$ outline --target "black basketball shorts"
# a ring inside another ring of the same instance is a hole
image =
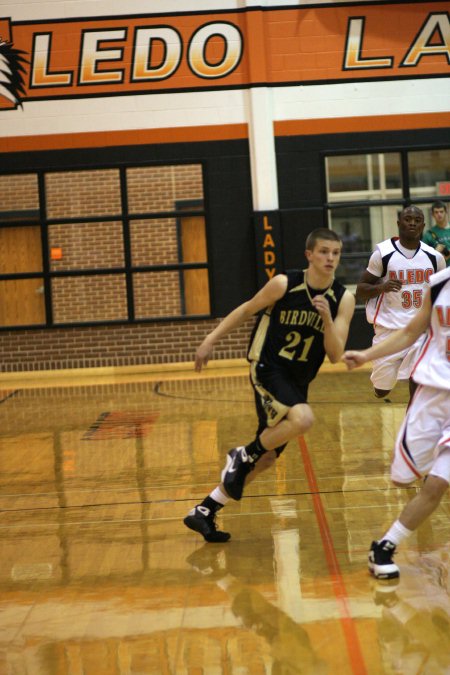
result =
[[[267,427],[273,427],[285,417],[291,407],[298,404],[307,403],[308,385],[301,385],[294,380],[289,370],[282,367],[276,367],[257,362],[250,362],[250,379],[254,389],[256,408],[259,422],[258,433]]]

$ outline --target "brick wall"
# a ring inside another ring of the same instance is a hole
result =
[[[91,321],[125,321],[128,313],[125,275],[120,273],[110,275],[88,274],[93,270],[119,268],[125,265],[122,221],[86,222],[84,218],[102,215],[120,215],[122,208],[120,170],[114,169],[45,172],[47,218],[53,219],[78,218],[74,223],[51,224],[48,228],[49,249],[62,249],[62,259],[50,259],[50,271],[85,271],[87,276],[59,277],[51,279],[53,323],[77,323]],[[0,333],[3,372],[92,367],[127,366],[191,361],[194,357],[196,348],[215,321],[184,321],[164,323],[94,327],[5,331]],[[180,201],[203,201],[203,182],[201,164],[154,167],[132,167],[126,169],[128,207],[130,214],[177,210]],[[164,265],[180,261],[176,219],[163,216],[130,221],[130,236],[132,265]],[[178,270],[133,273],[133,287],[136,319],[168,317],[181,314],[180,292],[182,279]],[[3,211],[19,211],[39,208],[36,173],[16,176],[0,176]],[[245,356],[250,327],[244,327],[225,341],[215,353],[215,358],[241,358]],[[41,296],[26,299],[30,302],[43,301]],[[42,271],[35,268],[29,272]]]
[[[38,195],[38,180],[36,174],[23,174],[12,176],[6,175],[0,177],[0,192],[1,196],[0,209],[3,211],[12,211],[17,209],[28,210],[33,210],[38,209],[39,204]]]
[[[132,265],[144,265],[169,264],[178,262],[178,247],[176,227],[176,219],[160,218],[159,219],[145,220],[135,220],[130,223],[130,233],[132,253]]]
[[[165,211],[174,209],[174,201],[179,200],[203,199],[203,191],[201,165],[179,165],[175,168],[170,166],[164,167],[139,167],[127,169],[128,200],[130,213],[137,213],[153,211]]]
[[[83,321],[109,321],[119,319],[125,320],[127,316],[126,289],[125,275],[116,275],[112,277],[105,275],[98,275],[89,277],[58,278],[52,279],[53,305],[53,315],[55,323],[74,323],[79,322],[82,316]]]
[[[217,325],[218,320],[202,320],[147,324],[56,329],[47,330],[43,329],[20,331],[7,331],[0,333],[1,361],[0,372],[23,372],[80,368],[113,367],[186,362],[193,361],[196,349],[209,331]],[[213,359],[229,359],[244,358],[253,322],[249,321],[223,340],[214,350]]]
[[[124,263],[124,251],[122,231],[122,224],[118,222],[104,222],[88,223],[78,222],[72,225],[49,225],[49,248],[56,247],[61,248],[63,252],[63,260],[50,260],[50,267],[52,271],[65,270],[86,270],[100,268],[122,267]]]

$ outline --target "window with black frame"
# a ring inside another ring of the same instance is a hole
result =
[[[210,301],[202,167],[199,163],[190,165],[144,166],[48,171],[25,174],[0,174],[3,205],[0,214],[0,259],[1,327],[72,325],[166,319],[210,314]]]
[[[325,160],[325,170],[327,194],[328,225],[342,236],[344,245],[341,263],[336,273],[340,280],[350,286],[356,284],[365,268],[371,253],[377,243],[397,234],[397,223],[398,213],[406,203],[414,202],[424,211],[426,227],[432,225],[431,206],[435,200],[443,198],[450,175],[450,149],[420,150],[327,156]]]

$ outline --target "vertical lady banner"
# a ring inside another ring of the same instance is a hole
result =
[[[279,211],[265,211],[263,212],[254,212],[253,217],[255,232],[256,259],[257,269],[258,287],[261,287],[276,274],[280,273],[283,268],[283,262]]]

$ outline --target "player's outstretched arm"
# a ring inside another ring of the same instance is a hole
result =
[[[352,370],[363,365],[370,360],[370,356],[367,355],[368,349],[359,351],[355,350],[349,350],[345,351],[342,357],[342,360],[346,365],[349,370]]]
[[[425,296],[423,304],[419,311],[411,320],[408,325],[403,328],[396,331],[385,340],[365,350],[348,350],[343,354],[342,359],[350,370],[360,366],[368,361],[399,352],[411,346],[428,328],[430,324],[432,307],[430,290],[428,290]]]
[[[328,300],[323,296],[315,296],[313,299],[313,304],[323,319],[324,327],[324,345],[327,356],[332,363],[338,362],[343,354],[348,335],[351,320],[353,316],[355,305],[355,298],[353,294],[346,290],[339,305],[338,313],[334,321],[331,315]]]
[[[211,356],[214,347],[221,339],[244,323],[253,316],[263,309],[272,305],[283,296],[287,288],[287,275],[280,274],[275,276],[249,300],[240,305],[230,312],[203,341],[197,350],[195,360],[195,371],[200,372],[204,366],[206,366]]]

